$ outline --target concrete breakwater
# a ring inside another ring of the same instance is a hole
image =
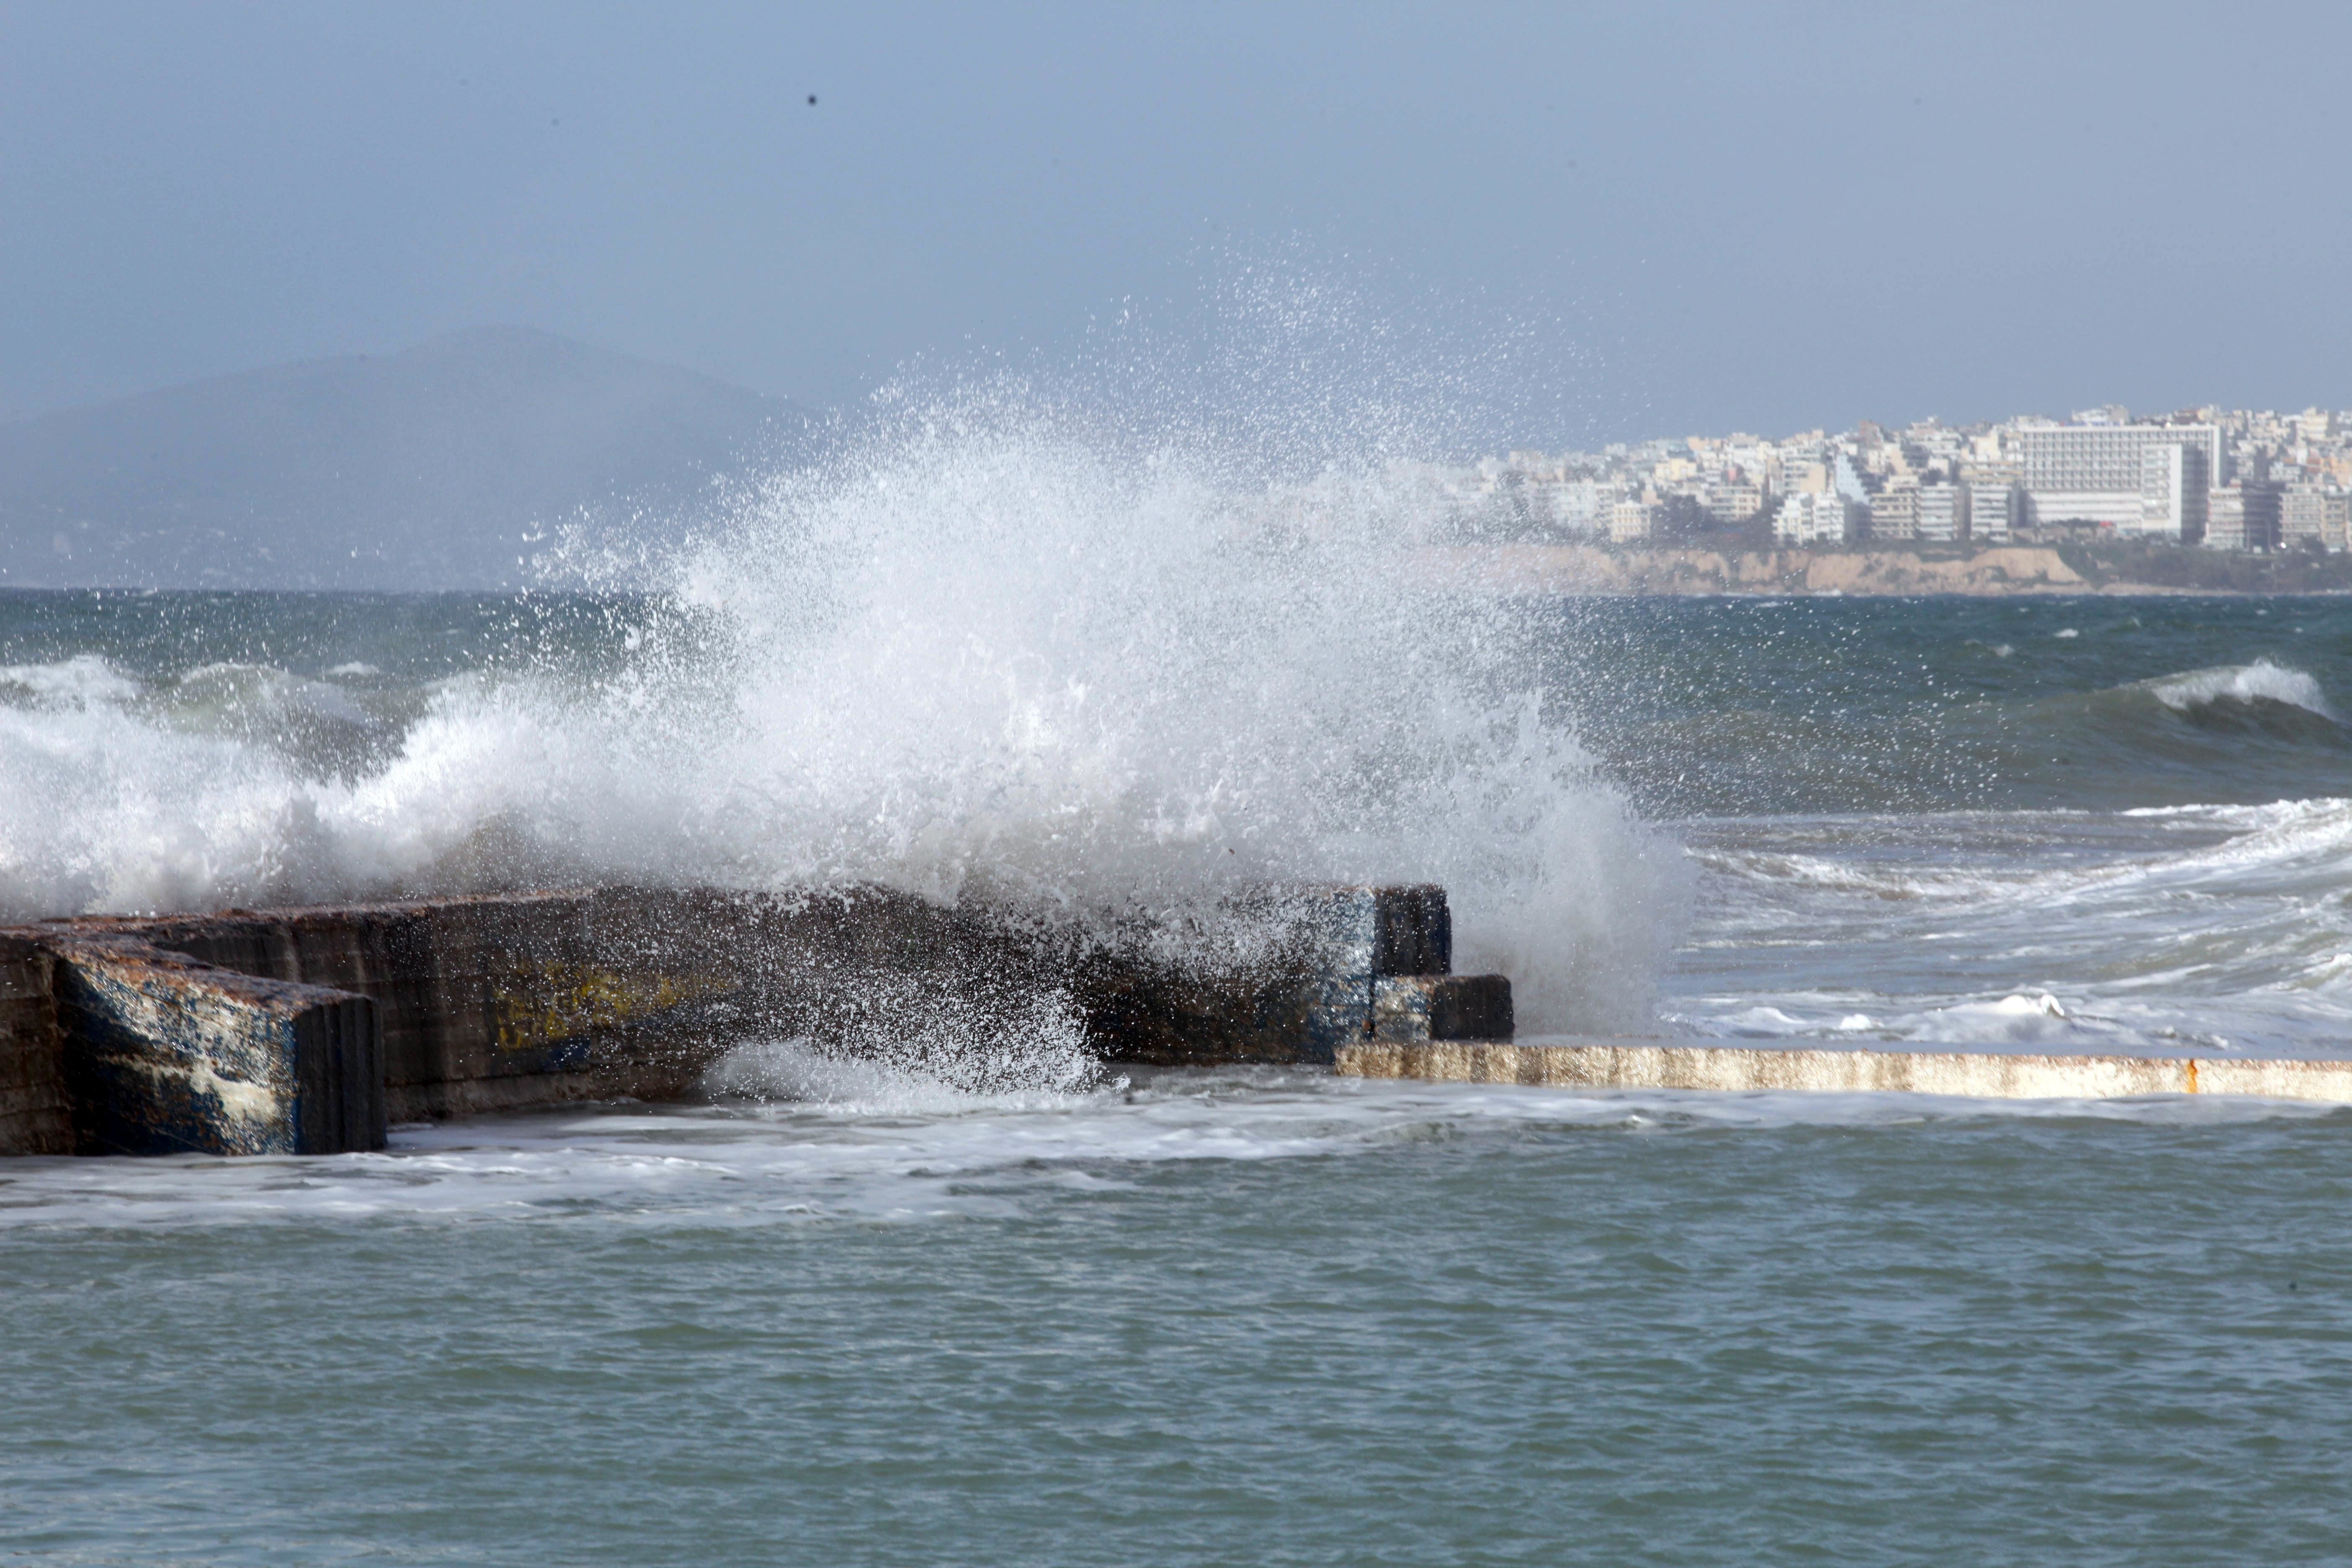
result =
[[[2352,1103],[2352,1060],[2031,1055],[1586,1038],[1516,1043],[1508,980],[1452,973],[1451,911],[1437,887],[1315,886],[1254,889],[1179,920],[1087,931],[957,910],[874,887],[788,896],[687,889],[613,889],[158,917],[88,917],[0,930],[0,1153],[322,1153],[383,1148],[388,1124],[595,1099],[691,1097],[709,1067],[740,1045],[794,1037],[846,1056],[874,1055],[919,1036],[927,1006],[1057,994],[1104,1061],[1139,1065],[1320,1064],[1346,1076],[1607,1089],[1891,1091],[1992,1098],[2093,1098],[2220,1093]]]
[[[1333,1066],[1343,1076],[1604,1089],[1658,1089],[1717,1091],[1907,1092],[1987,1099],[2115,1099],[2158,1095],[2221,1094],[2352,1103],[2352,1060],[2032,1054],[1737,1045],[1725,1042],[1591,1038],[1526,1043],[1495,1040],[1352,1041],[1338,1048]]]
[[[706,890],[618,889],[145,918],[87,917],[0,931],[0,1152],[331,1152],[383,1147],[387,1124],[590,1098],[681,1099],[727,1050],[758,1040],[800,1037],[852,1054],[904,1033],[938,1000],[1059,993],[1105,1060],[1137,1063],[1330,1062],[1348,1041],[1511,1037],[1510,987],[1503,977],[1452,975],[1451,915],[1440,888],[1317,886],[1254,889],[1185,920],[1106,932],[992,917],[872,887],[788,897]]]

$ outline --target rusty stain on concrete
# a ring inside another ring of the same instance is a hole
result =
[[[736,991],[737,984],[715,973],[632,973],[592,964],[541,960],[522,962],[493,996],[496,1047],[500,1053],[536,1050],[668,1013],[674,1009]]]
[[[2201,1093],[2352,1103],[2352,1060],[2077,1056],[1756,1047],[1684,1042],[1581,1039],[1559,1043],[1518,1044],[1499,1041],[1357,1042],[1339,1052],[1335,1069],[1346,1076],[1589,1089],[1653,1089],[1718,1091],[1908,1092],[1990,1099],[2111,1099]]]

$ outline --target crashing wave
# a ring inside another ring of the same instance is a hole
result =
[[[1264,880],[1430,880],[1450,889],[1459,967],[1510,973],[1528,1027],[1615,1027],[1638,1021],[1687,906],[1689,868],[1595,772],[1534,674],[1530,638],[1556,632],[1508,601],[1454,598],[1416,574],[1414,550],[1439,519],[1424,475],[1375,442],[1242,441],[1157,418],[1118,418],[1001,384],[889,405],[824,459],[741,492],[729,527],[651,566],[660,593],[618,599],[593,657],[488,668],[412,692],[413,710],[377,730],[352,690],[264,666],[206,665],[137,700],[100,660],[75,661],[85,700],[0,706],[0,917],[279,902],[600,880],[778,888],[876,882],[944,901],[1078,919],[1192,907]]]
[[[2330,720],[2337,718],[2315,678],[2305,672],[2260,658],[2250,664],[2215,667],[2161,677],[2134,684],[2133,689],[2144,690],[2175,711],[2186,712],[2226,700],[2242,703],[2271,701],[2294,707]]]

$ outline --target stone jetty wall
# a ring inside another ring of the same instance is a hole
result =
[[[688,1097],[723,1053],[750,1041],[800,1037],[846,1053],[871,1048],[938,1002],[1059,994],[1083,1020],[1092,1047],[1108,1060],[1167,1065],[1330,1060],[1350,1040],[1508,1033],[1508,984],[1500,977],[1451,977],[1451,918],[1441,889],[1313,886],[1251,889],[1204,910],[1084,927],[951,908],[874,887],[783,896],[696,889],[610,889],[160,917],[89,917],[0,931],[0,1152],[324,1152],[383,1147],[387,1124],[590,1099]]]

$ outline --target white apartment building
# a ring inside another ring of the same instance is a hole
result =
[[[1919,540],[1947,542],[1968,539],[1970,535],[1970,496],[1967,487],[1948,483],[1923,484],[1916,492],[1915,511],[1916,535]]]
[[[1743,482],[1723,482],[1708,485],[1704,491],[1704,503],[1710,515],[1720,522],[1736,523],[1752,516],[1763,507],[1763,493],[1758,486]]]
[[[1967,487],[1971,537],[1980,540],[2004,542],[2011,538],[2017,521],[2019,498],[2014,481],[2003,479],[1972,480]]]
[[[1920,489],[1915,484],[1897,481],[1869,499],[1868,510],[1872,538],[1884,541],[1908,541],[1918,537]]]
[[[1856,539],[1868,514],[1867,510],[1833,493],[1815,491],[1792,495],[1783,501],[1775,518],[1775,542],[1789,545],[1851,542]]]
[[[2242,486],[2210,488],[2208,497],[2207,528],[2202,542],[2209,548],[2236,550],[2248,549],[2246,495]]]
[[[1609,534],[1612,542],[1620,544],[1643,542],[1651,537],[1655,523],[1656,507],[1636,500],[1618,500],[1610,510]]]
[[[2207,502],[2211,481],[2208,449],[2179,445],[2150,444],[2141,448],[2141,513],[2137,531],[2186,544],[2201,542],[2207,524]]]
[[[1592,532],[1608,525],[1608,509],[1616,498],[1614,488],[1590,478],[1577,478],[1556,482],[1547,488],[1550,502],[1550,520],[1555,526],[1570,532]]]
[[[2032,520],[2040,523],[2083,521],[2102,523],[2126,532],[2168,532],[2177,539],[2200,508],[2189,503],[2186,468],[2170,489],[2171,500],[2151,517],[2144,502],[2148,479],[2143,454],[2150,447],[2177,447],[2194,452],[2200,470],[2194,482],[2200,494],[2223,473],[2221,432],[2215,425],[2112,425],[2030,426],[2017,431],[2016,441]]]
[[[2278,496],[2280,543],[2286,548],[2315,545],[2339,552],[2347,547],[2347,497],[2345,492],[2314,483],[2303,482],[2286,485]]]

